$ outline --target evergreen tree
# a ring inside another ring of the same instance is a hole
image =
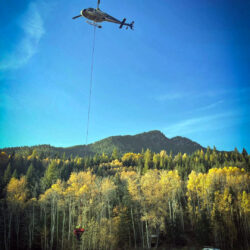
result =
[[[137,170],[138,174],[141,175],[143,170],[144,163],[143,162],[143,157],[139,157],[138,159]]]
[[[26,173],[26,177],[28,192],[28,198],[37,197],[39,193],[39,181],[37,172],[33,164],[34,163],[31,163]]]
[[[52,185],[52,184],[56,182],[56,181],[59,177],[59,171],[56,160],[55,160],[51,162],[46,171],[44,175],[43,181],[43,185],[46,189]]]
[[[98,165],[100,162],[100,158],[98,154],[95,154],[94,158],[93,156],[93,163],[94,165]]]
[[[63,181],[67,181],[69,179],[72,169],[68,164],[64,163],[63,164],[60,168],[60,179],[65,180]]]
[[[64,160],[66,160],[66,155],[64,151],[62,158]]]
[[[13,173],[11,178],[13,178],[17,179],[18,177],[16,169],[15,169]]]
[[[30,164],[30,165],[26,173],[26,176],[27,184],[29,188],[32,187],[35,180],[35,170],[33,164]]]
[[[12,176],[11,171],[12,173],[11,168],[11,164],[9,163],[6,170],[5,170],[3,179],[4,185],[7,185],[9,182],[11,178],[11,174]]]
[[[248,156],[248,154],[245,148],[243,148],[242,153],[242,155],[246,160]]]
[[[119,156],[117,148],[115,147],[112,153],[112,160],[119,159]]]

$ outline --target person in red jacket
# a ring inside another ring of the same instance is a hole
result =
[[[77,226],[74,230],[74,234],[76,235],[78,241],[79,240],[80,242],[81,238],[81,235],[84,233],[85,229],[80,227],[81,226]]]

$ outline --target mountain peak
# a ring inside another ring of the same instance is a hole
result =
[[[151,131],[150,131],[139,134],[137,135],[149,135],[156,136],[165,137],[166,139],[166,137],[161,131],[157,130],[153,130]]]
[[[187,138],[179,136],[175,137],[171,139],[167,138],[161,131],[157,130],[153,130],[151,131],[145,132],[134,135],[112,136],[101,140],[87,146],[89,148],[96,153],[100,152],[104,152],[110,154],[111,154],[114,148],[117,148],[121,154],[128,152],[140,153],[144,148],[144,150],[149,149],[154,152],[158,153],[162,150],[166,150],[168,152],[172,151],[174,155],[178,153],[178,152],[190,154],[199,149],[202,149],[202,146],[197,143],[192,141]]]

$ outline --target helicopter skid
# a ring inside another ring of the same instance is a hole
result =
[[[87,20],[86,22],[91,25],[99,28],[102,28],[102,26],[97,24],[98,23],[92,22],[91,22]]]

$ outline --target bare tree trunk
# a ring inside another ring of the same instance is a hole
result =
[[[159,226],[157,226],[157,240],[155,248],[157,249],[159,241]]]
[[[68,222],[68,242],[70,239],[71,225],[71,198],[69,204],[69,208],[68,215],[69,213],[68,219],[69,217]]]
[[[142,238],[143,248],[145,248],[144,237],[144,232],[143,221],[141,221],[140,225],[141,223],[141,228]]]
[[[62,238],[61,245],[61,249],[63,249],[64,237],[64,233],[65,219],[65,208],[63,211],[63,216],[62,229]]]
[[[33,243],[34,238],[34,234],[35,222],[35,211],[34,202],[32,202],[32,206],[33,204],[32,209],[32,234],[31,239]]]
[[[40,243],[42,250],[43,250],[43,243],[42,232],[40,235]],[[41,221],[42,217],[42,207],[40,204],[40,218],[39,218]]]
[[[52,250],[53,248],[54,238],[55,224],[56,210],[55,201],[55,197],[53,197],[51,205],[51,234],[50,245],[50,249]]]
[[[3,211],[4,219],[3,217],[4,221],[4,241],[5,249],[8,250],[8,246],[7,233],[7,223],[5,213],[6,215],[5,211]]]
[[[109,198],[108,200],[108,212],[109,216],[110,224],[110,236],[112,233],[112,220],[110,218],[111,218],[110,207],[109,202]]]
[[[32,247],[33,238],[34,230],[34,204],[32,201],[32,206],[31,208],[32,210],[27,209],[27,215],[29,224],[28,225],[28,248],[31,249]]]
[[[147,243],[147,247],[150,248],[151,247],[150,244],[149,237],[149,233],[147,221],[146,222],[146,231]]]
[[[46,233],[47,235],[46,224],[46,206],[44,209],[44,214],[45,212],[44,217],[44,235],[45,233],[44,239],[45,237],[44,242],[44,249],[46,250],[47,248],[47,240]]]
[[[169,204],[169,212],[171,223],[172,221],[172,214],[170,201],[168,202]]]
[[[8,232],[8,247],[10,247],[10,244],[11,240],[10,242],[11,238],[11,232],[12,218],[12,212],[11,210],[9,219]]]
[[[58,239],[59,231],[58,233],[59,228],[58,230],[58,223],[59,225],[58,220],[58,216],[59,218],[58,213],[58,209],[56,209],[56,244],[58,247]]]
[[[133,228],[134,238],[134,242],[135,248],[137,248],[136,243],[136,235],[134,221],[132,207],[131,208],[131,216]]]
[[[181,219],[182,229],[184,233],[185,228],[183,227],[185,227],[184,224],[183,209],[181,206]]]
[[[131,249],[131,239],[130,230],[128,231],[129,235],[129,249]]]
[[[19,248],[19,238],[20,224],[20,220],[19,211],[17,211],[16,220],[16,224],[15,228],[16,232],[16,236],[17,244],[16,242],[17,248],[18,250]]]
[[[33,213],[31,218],[29,217],[28,233],[28,248],[30,249],[32,248],[33,234],[33,232],[34,228],[33,230],[34,225],[33,227],[34,219],[34,215]],[[29,210],[27,216],[29,216],[30,212],[29,214]],[[33,212],[34,214],[34,211]]]
[[[31,226],[29,223],[28,230],[28,236],[29,234],[28,239],[28,248],[31,249]]]

